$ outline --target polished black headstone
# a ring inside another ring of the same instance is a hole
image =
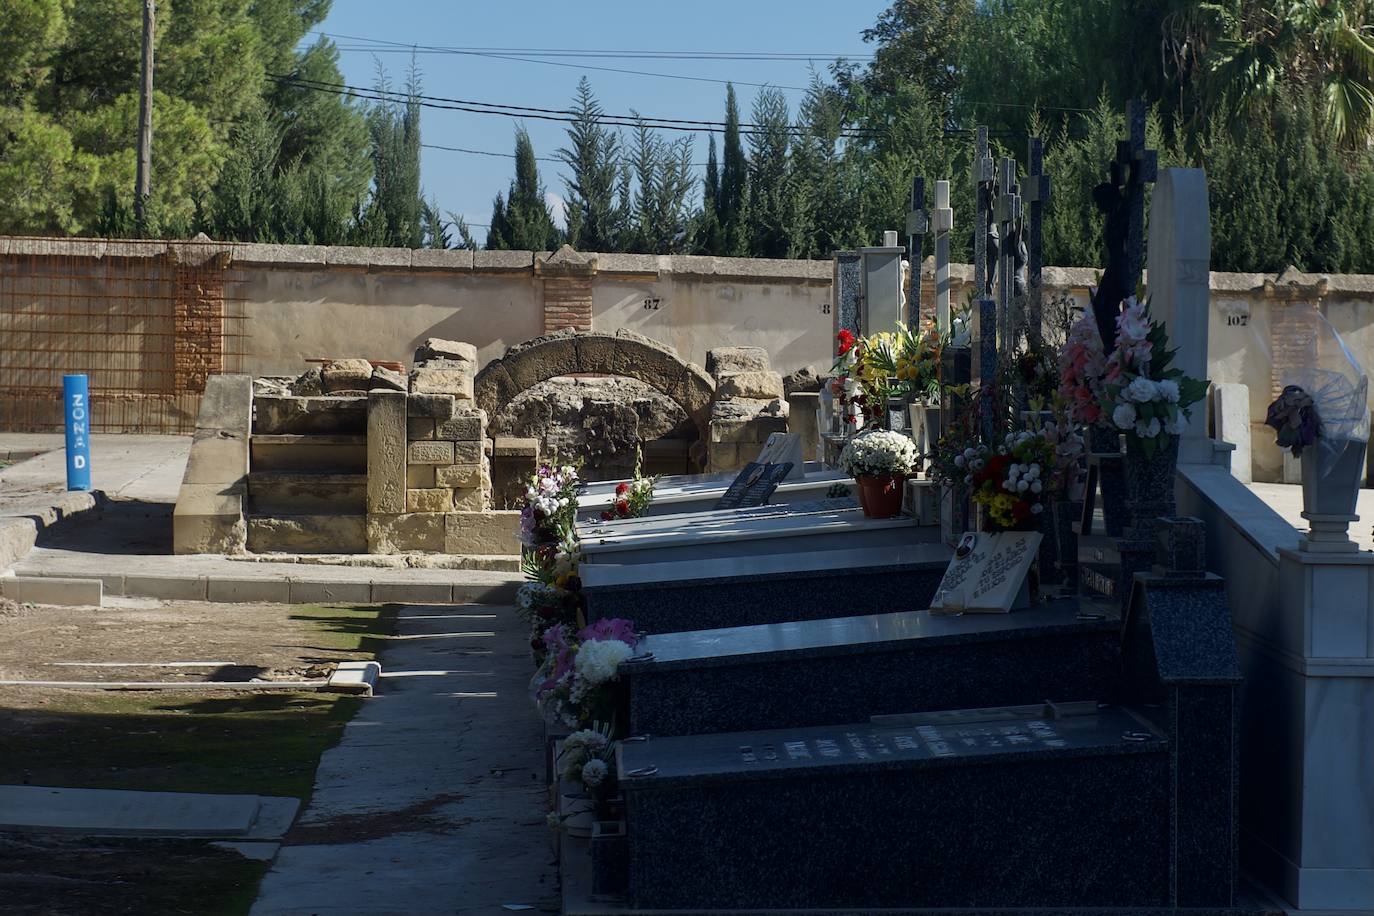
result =
[[[925,610],[748,627],[662,634],[648,638],[639,648],[643,655],[622,665],[619,673],[629,692],[631,734],[676,735],[841,723],[891,713],[1018,704],[1046,699],[1095,700],[1109,695],[1116,671],[1120,622],[1107,614],[1091,620],[1080,619],[1078,602],[1066,600],[1008,614],[971,614],[960,617],[936,616]]]
[[[950,559],[950,549],[940,544],[904,545],[629,565],[585,564],[581,567],[582,589],[589,621],[608,618],[634,619],[638,632],[650,634],[746,626],[920,609],[929,606]]]
[[[864,724],[648,740],[620,745],[620,778],[629,820],[630,903],[642,909],[721,909],[784,908],[1165,906],[1169,899],[1168,741],[1128,711],[1091,709],[1081,714],[1051,719],[1041,709],[929,714],[891,725]]]

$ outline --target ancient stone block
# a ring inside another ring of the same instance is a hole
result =
[[[451,419],[437,424],[433,438],[457,441],[477,441],[484,438],[487,417],[484,410],[468,408],[457,412]]]
[[[230,484],[242,482],[247,474],[249,446],[245,435],[227,430],[199,430],[193,435],[191,447],[183,477],[183,484]]]
[[[367,439],[367,505],[369,513],[398,514],[404,511],[407,476],[407,397],[403,392],[377,391],[371,393],[368,400]]]
[[[246,548],[246,525],[243,513],[243,490],[241,484],[233,487],[213,484],[182,484],[173,515],[173,553],[178,554],[241,554]]]
[[[455,400],[452,394],[433,394],[411,393],[408,398],[408,408],[409,416],[429,418],[437,420],[447,420],[453,416],[455,408]]]
[[[216,375],[208,378],[202,396],[196,423],[196,429],[221,430],[248,433],[252,415],[253,386],[251,377],[244,375]]]
[[[369,515],[367,520],[368,553],[388,555],[412,552],[445,552],[446,527],[444,514],[401,514],[397,515]]]
[[[708,446],[708,471],[720,471],[733,469],[742,466],[740,447],[736,442],[710,442]]]
[[[402,373],[379,365],[373,369],[370,385],[370,390],[380,390],[406,391],[408,386],[407,377]]]
[[[444,467],[426,466],[434,473],[432,486],[455,488],[476,488],[489,484],[489,477],[485,465],[479,464],[457,464]]]
[[[488,492],[483,488],[477,488],[457,490],[452,492],[452,511],[461,512],[481,512],[488,508]]]
[[[451,511],[454,507],[454,491],[446,488],[436,488],[432,489],[411,489],[407,491],[407,511],[414,513],[445,513]]]
[[[352,554],[365,552],[367,547],[364,518],[360,515],[300,515],[277,517],[255,517],[248,521],[248,546],[255,553]]]
[[[815,366],[808,365],[785,376],[783,380],[785,394],[790,397],[794,393],[816,393],[820,391],[822,382],[820,373]]]
[[[718,376],[716,394],[718,399],[728,400],[739,399],[756,399],[765,400],[780,399],[784,396],[782,378],[778,373],[767,371],[741,372]]]
[[[412,370],[409,383],[411,392],[419,394],[447,394],[463,400],[472,400],[474,393],[474,377],[472,372],[467,369],[453,369],[420,367]]]
[[[440,469],[433,465],[408,465],[406,473],[406,484],[408,489],[430,489],[441,485],[436,482],[436,471]],[[442,486],[450,486],[448,483]]]
[[[254,433],[260,435],[351,434],[362,433],[366,427],[366,399],[362,397],[339,397],[259,396],[254,399]]]
[[[540,448],[538,439],[531,438],[497,437],[493,440],[493,458],[515,458],[536,459],[539,455]]]
[[[408,457],[408,464],[450,465],[454,464],[454,443],[450,442],[430,441],[417,441],[409,444]]]
[[[407,423],[407,436],[412,441],[428,440],[436,438],[436,422],[433,418],[421,417],[411,417]]]
[[[439,338],[428,338],[415,350],[415,362],[420,363],[437,359],[451,360],[475,365],[477,361],[477,350],[475,346],[466,342],[453,341]]]
[[[323,387],[322,370],[318,367],[312,367],[304,372],[291,383],[290,392],[297,396],[316,396],[323,393]]]
[[[444,517],[446,525],[445,552],[462,555],[516,555],[520,553],[519,530],[519,512],[509,511],[453,513]]]
[[[373,373],[373,367],[367,359],[340,359],[327,362],[322,368],[322,387],[325,394],[346,390],[355,390],[368,391]]]
[[[745,372],[768,372],[771,368],[769,355],[766,349],[759,347],[723,347],[709,350],[707,354],[706,371],[714,377]]]
[[[448,463],[459,465],[480,463],[483,456],[484,441],[463,441],[451,443],[453,451],[453,459]]]

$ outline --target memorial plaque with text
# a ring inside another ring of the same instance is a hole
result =
[[[1032,563],[1036,557],[1042,536],[1039,532],[1016,532],[980,533],[968,532],[963,535],[931,605],[932,609],[974,612],[1009,612],[1021,596]]]

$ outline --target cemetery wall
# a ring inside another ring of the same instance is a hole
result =
[[[501,356],[506,348],[562,327],[612,332],[623,327],[670,345],[691,364],[705,365],[707,350],[723,346],[757,346],[768,350],[773,368],[785,374],[809,365],[827,369],[831,356],[830,262],[561,252],[437,251],[216,243],[202,237],[190,243],[0,238],[0,304],[11,319],[0,324],[6,354],[45,352],[62,371],[90,371],[97,390],[114,377],[91,341],[101,329],[121,342],[118,369],[138,382],[120,381],[121,399],[197,397],[208,371],[235,371],[255,375],[296,375],[308,358],[351,356],[408,361],[419,343],[432,336],[476,344],[479,366]],[[1250,396],[1254,474],[1261,481],[1281,478],[1282,457],[1261,425],[1280,373],[1270,366],[1301,359],[1316,302],[1366,367],[1374,367],[1374,275],[1308,276],[1288,271],[1283,275],[1212,273],[1209,374],[1213,381],[1246,384]],[[1047,312],[1053,315],[1055,299],[1082,307],[1099,271],[1081,268],[1045,268]],[[19,399],[35,384],[31,359],[0,362],[0,397]],[[26,316],[62,314],[76,301],[84,316],[100,315],[97,327],[39,325]],[[160,422],[164,408],[128,413],[127,431],[185,431]],[[952,302],[965,302],[973,284],[969,265],[952,265]],[[933,275],[930,260],[923,272],[923,307],[933,309]],[[187,402],[175,415],[195,417],[195,405]],[[215,299],[221,300],[225,324],[215,321]]]

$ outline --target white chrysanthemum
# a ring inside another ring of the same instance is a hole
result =
[[[590,685],[599,685],[614,680],[617,676],[619,665],[633,655],[633,649],[622,640],[596,640],[581,644],[575,659],[575,670],[580,679]]]
[[[609,768],[606,762],[600,759],[592,759],[582,766],[582,780],[587,787],[596,788],[604,782],[609,773]]]
[[[1128,430],[1132,429],[1136,426],[1137,415],[1135,407],[1130,404],[1120,404],[1114,409],[1112,418],[1114,423],[1119,429]]]
[[[1161,397],[1168,403],[1178,403],[1180,396],[1180,392],[1179,387],[1176,381],[1166,379],[1155,383]]]
[[[1030,481],[1024,479],[1016,482],[1016,490],[1020,493],[1024,493],[1030,489]]]
[[[581,750],[598,751],[605,748],[608,742],[606,735],[593,729],[584,729],[573,733],[563,740],[564,751],[569,752]]]
[[[1039,494],[1043,492],[1043,483],[1037,479],[1032,481],[1029,489],[1034,494]]]
[[[1044,510],[1043,504],[1037,503],[1032,505],[1031,510],[1032,514],[1042,514]]]
[[[1155,399],[1158,393],[1156,383],[1149,379],[1141,376],[1134,379],[1124,390],[1123,395],[1127,400],[1139,403],[1147,403]]]

